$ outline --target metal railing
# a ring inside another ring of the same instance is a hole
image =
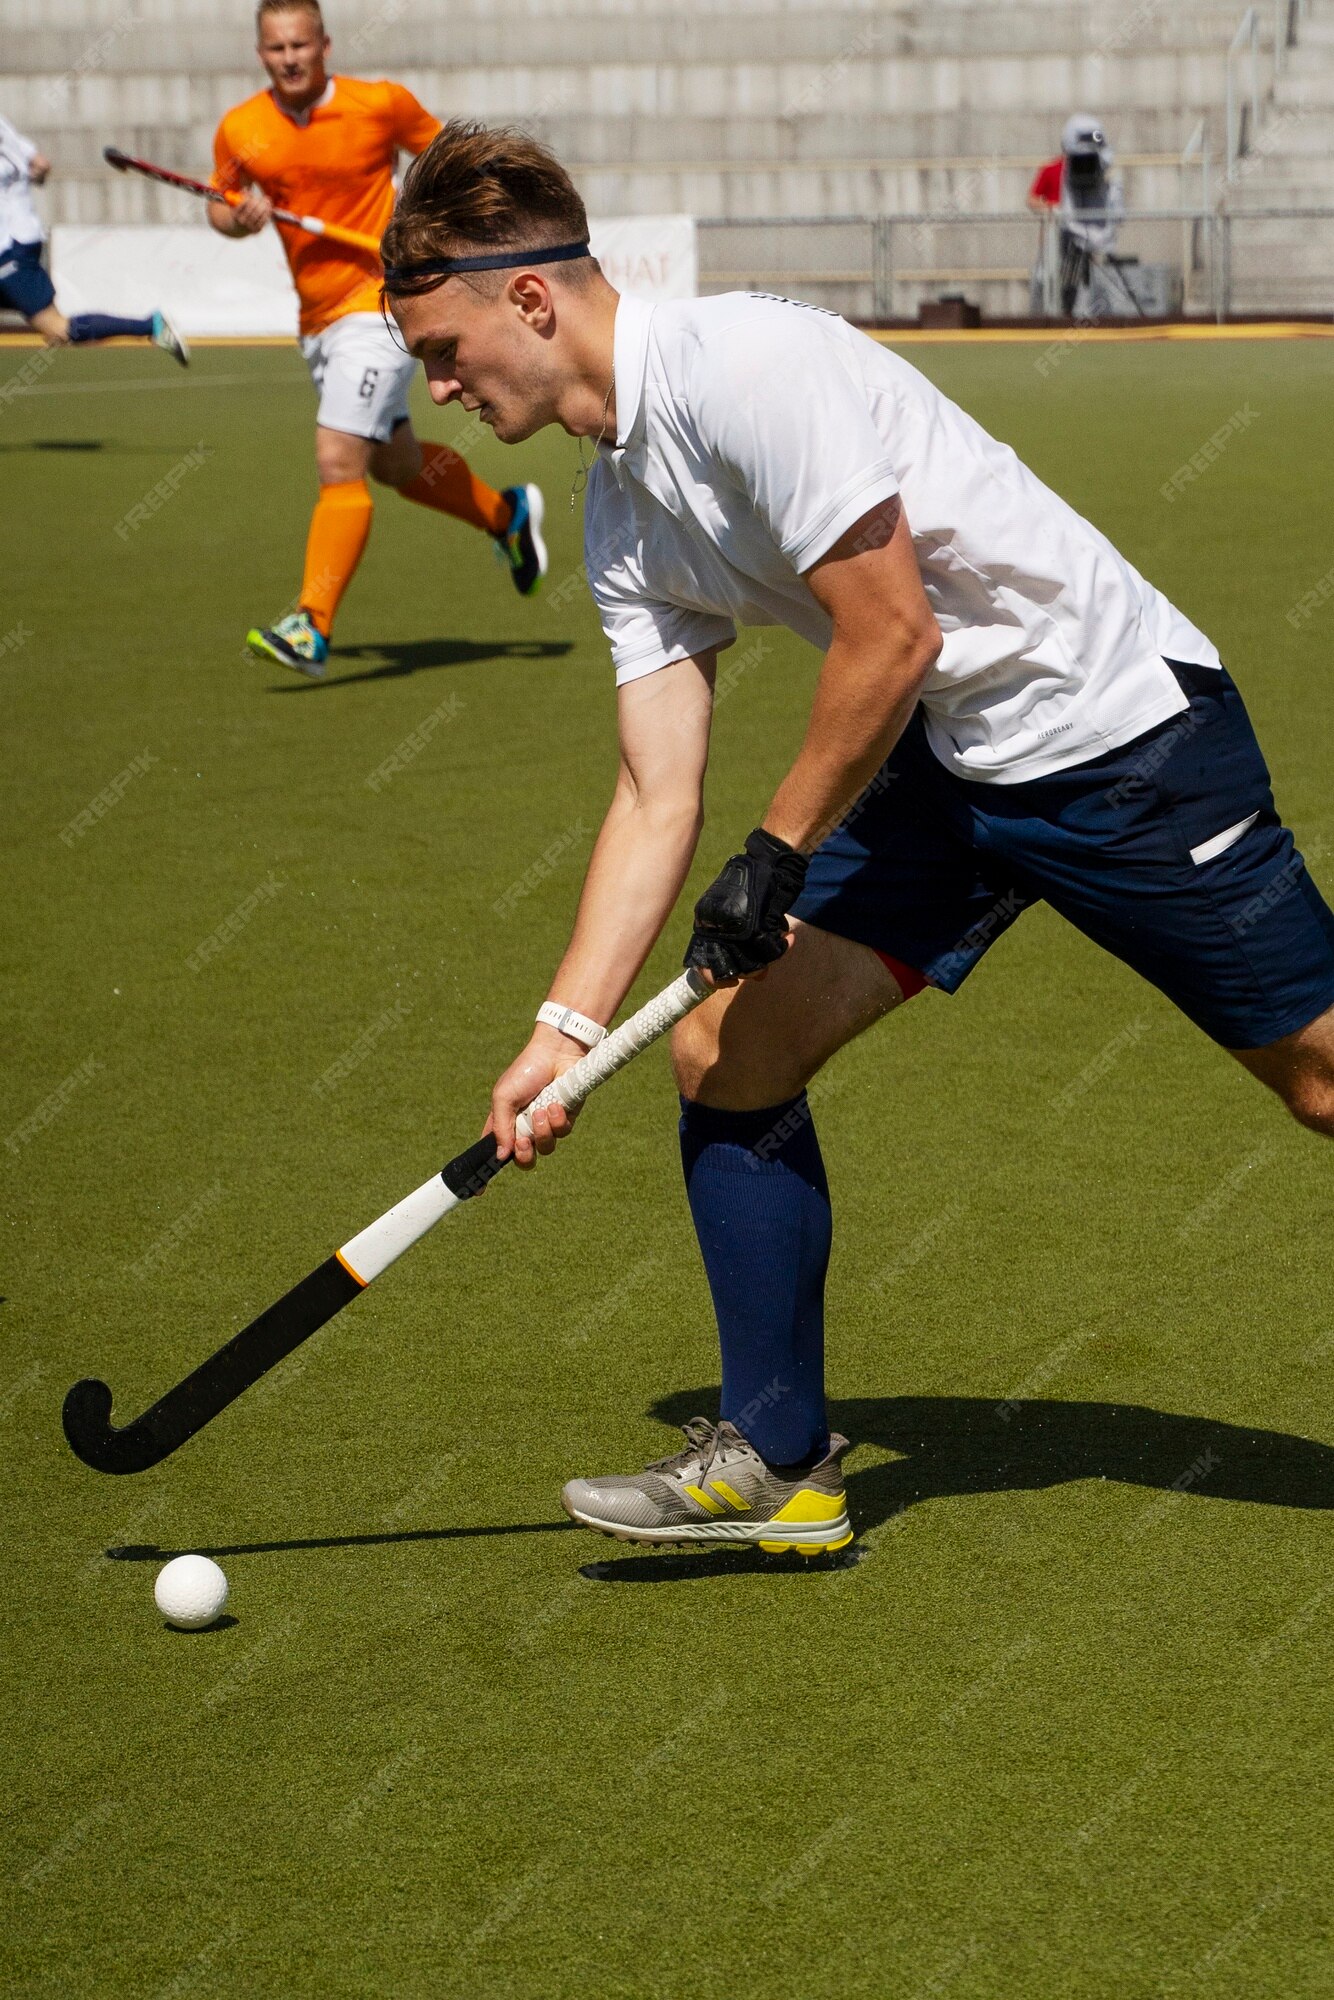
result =
[[[1308,0],[1274,0],[1274,66],[1276,74],[1286,66],[1287,51],[1298,44],[1300,22],[1308,13]]]
[[[700,289],[774,291],[828,306],[852,318],[874,322],[915,319],[923,302],[959,292],[993,318],[1050,318],[1059,312],[1060,221],[1023,211],[942,215],[930,212],[785,218],[768,221],[699,220]],[[1254,313],[1314,312],[1334,318],[1334,208],[1259,208],[1233,212],[1215,204],[1128,210],[1119,218],[1121,259],[1102,261],[1097,302],[1080,308],[1081,316],[1161,317],[1162,305],[1146,310],[1143,295],[1155,290],[1169,312],[1224,321],[1241,310]]]
[[[1268,86],[1262,90],[1262,37],[1260,8],[1248,5],[1239,22],[1228,48],[1225,69],[1225,99],[1224,116],[1226,180],[1235,180],[1240,161],[1255,143],[1260,124],[1262,102],[1273,98],[1275,81],[1287,66],[1289,51],[1298,44],[1300,23],[1307,13],[1307,0],[1272,0]]]
[[[1211,186],[1211,158],[1206,120],[1200,119],[1181,155],[1182,174],[1198,157],[1201,174],[1201,211],[1206,214],[1212,211]],[[1182,221],[1182,238],[1183,304],[1189,295],[1192,274],[1202,267],[1204,259],[1201,222],[1198,216]]]
[[[1260,112],[1260,47],[1259,14],[1256,6],[1248,6],[1240,21],[1227,51],[1225,78],[1225,134],[1226,178],[1230,181],[1235,178],[1238,161],[1248,148],[1259,126]],[[1244,91],[1240,86],[1238,71],[1244,54],[1247,70],[1247,83]]]

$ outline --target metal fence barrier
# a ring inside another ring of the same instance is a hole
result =
[[[915,319],[923,303],[959,293],[992,318],[1054,318],[1062,314],[1059,230],[1056,218],[1023,213],[911,213],[735,221],[699,219],[700,289],[706,293],[737,289],[782,293],[869,322]],[[1116,256],[1091,273],[1074,305],[1075,317],[1157,317],[1177,313],[1222,321],[1243,314],[1334,313],[1334,208],[1261,208],[1229,211],[1199,205],[1123,213]]]

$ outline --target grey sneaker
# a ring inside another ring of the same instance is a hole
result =
[[[775,1554],[795,1550],[812,1556],[841,1548],[852,1540],[840,1460],[849,1440],[834,1435],[827,1456],[792,1483],[780,1479],[734,1426],[696,1417],[683,1426],[688,1445],[679,1453],[651,1464],[642,1474],[568,1481],[561,1494],[564,1510],[575,1522],[622,1540],[654,1546],[697,1543],[751,1545]]]

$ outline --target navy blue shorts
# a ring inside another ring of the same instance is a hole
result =
[[[0,305],[30,319],[54,302],[55,292],[51,279],[41,263],[42,244],[38,243],[10,243],[0,254]]]
[[[1334,1005],[1334,919],[1275,809],[1268,772],[1239,692],[1227,672],[1170,663],[1190,702],[1189,709],[1116,751],[1052,776],[1004,787],[965,780],[948,771],[930,751],[920,711],[848,819],[814,855],[796,917],[894,958],[946,991],[954,993],[994,941],[1032,904],[1043,900],[1095,942],[1140,972],[1220,1045],[1253,1050],[1299,1030]]]

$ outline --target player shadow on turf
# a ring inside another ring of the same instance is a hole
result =
[[[0,441],[0,453],[57,453],[74,454],[104,453],[133,456],[160,456],[176,447],[160,444],[127,444],[100,439],[53,439]],[[190,446],[182,446],[182,452],[189,450]]]
[[[934,1499],[977,1493],[1035,1489],[1085,1479],[1099,1479],[1206,1497],[1309,1509],[1334,1509],[1334,1447],[1311,1439],[1127,1404],[1001,1398],[903,1396],[830,1401],[830,1423],[859,1445],[875,1445],[903,1456],[847,1475],[851,1513],[863,1529],[879,1525],[907,1507]],[[677,1425],[702,1409],[717,1411],[717,1389],[673,1395],[653,1405],[651,1415]]]
[[[14,440],[0,442],[0,453],[20,453],[99,452],[107,449],[102,439],[39,439],[35,440]]]
[[[563,658],[573,650],[574,641],[515,640],[507,643],[448,639],[426,639],[399,643],[383,642],[332,648],[330,660],[375,660],[380,663],[360,672],[340,673],[321,680],[304,679],[274,685],[267,691],[284,694],[300,694],[407,676],[421,671],[505,659],[536,661]]]
[[[861,1537],[928,1501],[972,1494],[1032,1490],[1085,1479],[1111,1480],[1164,1493],[1306,1509],[1334,1509],[1334,1447],[1309,1439],[1133,1405],[1042,1400],[903,1396],[832,1401],[829,1422],[860,1446],[873,1445],[900,1455],[862,1469],[848,1468],[849,1514]],[[584,1573],[599,1581],[667,1581],[750,1569],[770,1573],[779,1565],[818,1574],[840,1560],[768,1556],[754,1551],[717,1550],[679,1557],[637,1556],[586,1566]],[[678,1393],[653,1404],[650,1415],[675,1426],[700,1413],[717,1415],[717,1388]],[[855,1544],[843,1561],[858,1561]]]
[[[189,1549],[166,1548],[153,1544],[133,1544],[108,1547],[104,1552],[107,1560],[162,1563],[186,1553],[204,1554],[216,1561],[239,1556],[389,1545],[394,1544],[571,1531],[576,1525],[566,1517],[558,1521],[466,1525],[213,1545],[194,1545]]]

